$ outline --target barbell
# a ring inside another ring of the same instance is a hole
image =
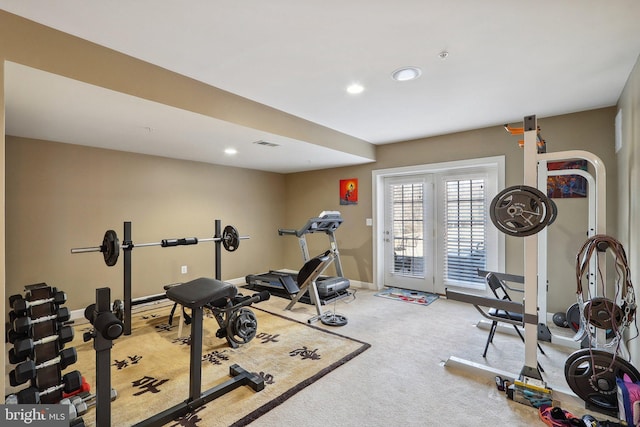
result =
[[[94,252],[101,252],[107,266],[114,266],[117,262],[121,249],[126,250],[131,250],[135,247],[149,247],[153,246],[168,247],[188,245],[194,245],[203,242],[221,242],[223,246],[227,251],[232,252],[238,249],[240,240],[249,239],[249,236],[240,236],[236,228],[228,224],[224,229],[221,237],[204,238],[190,237],[174,239],[163,239],[159,242],[141,243],[125,242],[121,244],[118,238],[117,233],[113,230],[107,230],[104,235],[101,246],[78,248],[71,248],[71,254]]]

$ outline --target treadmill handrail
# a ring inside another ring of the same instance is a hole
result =
[[[298,230],[281,228],[277,230],[279,235],[295,235],[299,237],[306,234],[318,232],[324,232],[327,234],[332,234],[341,224],[344,220],[341,216],[334,214],[330,214],[320,217],[310,218],[304,226]]]
[[[297,230],[293,229],[278,229],[278,233],[279,235],[283,235],[287,234],[290,235],[295,235],[299,237],[298,234]]]

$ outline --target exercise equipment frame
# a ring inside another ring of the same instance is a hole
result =
[[[123,284],[124,311],[123,315],[124,331],[125,336],[131,334],[132,307],[134,303],[132,296],[132,250],[136,247],[148,247],[152,246],[169,247],[197,244],[201,242],[213,242],[215,246],[215,278],[221,281],[221,248],[223,247],[229,251],[235,251],[238,247],[239,240],[249,239],[249,236],[239,236],[233,227],[226,226],[223,233],[220,219],[215,219],[215,235],[211,238],[201,238],[165,239],[159,242],[134,244],[132,237],[132,221],[125,221],[123,225],[124,236],[122,244],[104,245],[95,247],[75,248],[71,249],[72,254],[95,252],[100,252],[104,254],[106,265],[114,266],[119,256],[119,250],[122,249],[124,253]],[[111,257],[112,263],[108,260],[109,247],[116,248],[117,254]],[[163,296],[153,296],[143,302],[148,302],[166,298]],[[224,236],[236,236],[231,246]],[[106,241],[109,231],[105,235]]]
[[[538,271],[544,251],[542,245],[547,246],[545,238],[546,229],[537,234],[523,237],[524,243],[524,290],[526,297],[523,303],[525,347],[524,365],[519,375],[507,374],[507,378],[513,379],[518,378],[546,387],[538,368],[537,353],[537,347],[540,325],[546,326],[546,318],[544,323],[539,320],[538,307],[540,294],[547,292],[539,292],[539,282],[546,289],[546,261],[543,266],[545,272],[544,279],[538,277]],[[547,162],[574,159],[586,160],[594,167],[596,174],[596,190],[597,198],[595,210],[595,229],[591,229],[591,222],[589,233],[598,234],[604,234],[606,226],[606,174],[604,164],[600,158],[592,153],[579,150],[572,150],[554,153],[538,152],[538,135],[539,131],[535,114],[524,118],[524,150],[523,170],[524,174],[524,185],[546,190]],[[496,373],[488,368],[482,368],[477,364],[457,358],[451,357],[444,365],[453,366],[475,370],[483,370],[491,375]],[[598,275],[594,275],[593,283],[589,283],[590,289],[597,290],[596,280]],[[447,297],[459,299],[455,292],[447,291]],[[601,259],[600,271],[605,272],[605,266]],[[543,313],[546,317],[546,301],[543,306],[545,310]],[[567,398],[572,396],[566,393]]]

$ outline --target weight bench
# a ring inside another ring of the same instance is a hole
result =
[[[186,283],[172,287],[166,291],[167,298],[183,306],[192,309],[191,330],[189,397],[185,401],[134,425],[137,426],[161,426],[196,409],[201,406],[243,385],[247,385],[257,392],[263,390],[265,386],[263,378],[248,372],[236,364],[230,367],[231,379],[202,393],[201,393],[203,325],[203,309],[214,302],[223,299],[231,300],[237,295],[237,289],[234,285],[210,278],[199,278]],[[257,294],[229,308],[234,310],[268,298],[268,291],[266,297],[262,294]]]

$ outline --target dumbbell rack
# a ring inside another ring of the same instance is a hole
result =
[[[11,386],[16,387],[27,382],[28,386],[17,393],[17,403],[32,404],[54,404],[60,402],[64,395],[88,389],[88,385],[84,382],[80,373],[75,371],[62,375],[62,371],[68,366],[76,362],[77,356],[74,348],[64,348],[65,343],[73,340],[73,330],[63,324],[69,320],[69,310],[62,306],[66,301],[66,295],[44,283],[25,286],[26,296],[14,295],[9,298],[11,327],[7,332],[7,339],[13,346],[9,352],[9,362],[16,367],[9,374]]]

